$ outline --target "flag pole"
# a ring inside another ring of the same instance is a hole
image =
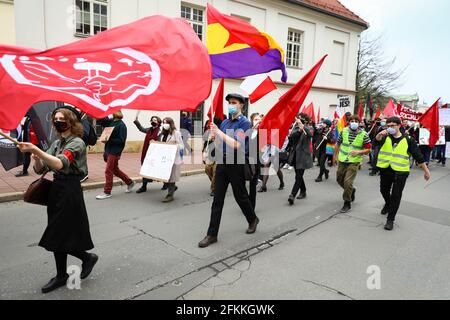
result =
[[[18,143],[20,142],[15,139],[7,135],[0,131],[0,135],[4,137],[6,139],[12,142],[16,145],[20,144]]]
[[[317,146],[316,150],[320,149],[319,148],[325,140],[327,140],[328,133],[329,134],[332,130],[332,128],[329,129],[329,130],[323,138],[319,145]]]

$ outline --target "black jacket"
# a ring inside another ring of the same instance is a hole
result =
[[[124,149],[127,137],[127,128],[125,124],[122,120],[117,120],[115,121],[108,118],[103,118],[105,119],[97,120],[97,123],[104,127],[115,127],[109,139],[105,145],[105,153],[117,156],[120,156]]]

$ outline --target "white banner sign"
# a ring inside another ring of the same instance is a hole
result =
[[[447,142],[446,145],[446,150],[445,157],[450,159],[450,142]]]
[[[430,133],[428,129],[424,128],[420,128],[419,135],[419,145],[429,145],[429,141]],[[445,131],[444,127],[440,127],[439,132],[439,139],[436,145],[444,145],[446,144],[445,139]]]
[[[439,124],[442,126],[449,126],[450,124],[450,109],[439,109]]]
[[[170,143],[156,142],[153,141],[149,146],[146,156],[141,168],[140,175],[146,178],[167,182],[169,181],[175,160],[176,154],[178,150],[178,145]]]

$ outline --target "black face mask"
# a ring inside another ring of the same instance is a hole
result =
[[[69,126],[67,122],[59,121],[54,121],[53,124],[57,132],[62,133],[68,130]]]
[[[158,123],[156,122],[151,122],[152,127],[157,127]]]

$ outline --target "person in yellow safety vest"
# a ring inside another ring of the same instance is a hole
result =
[[[395,217],[400,205],[403,190],[410,171],[409,155],[412,155],[424,172],[424,177],[427,182],[431,176],[422,154],[415,140],[408,135],[402,134],[400,130],[401,124],[400,118],[396,117],[387,118],[387,129],[382,131],[376,135],[376,143],[381,146],[378,156],[377,166],[380,170],[380,191],[385,201],[385,205],[381,211],[382,216],[387,214],[387,221],[384,227],[387,230],[392,230],[394,225]]]
[[[343,197],[344,201],[344,205],[340,211],[342,213],[346,213],[351,210],[351,204],[355,199],[356,188],[354,188],[353,184],[356,178],[360,165],[363,160],[363,156],[371,152],[371,141],[367,132],[359,127],[360,119],[358,116],[354,115],[349,117],[349,127],[344,128],[339,136],[337,141],[333,158],[333,165],[336,165],[338,160],[339,162],[337,173],[337,182],[344,190]]]

